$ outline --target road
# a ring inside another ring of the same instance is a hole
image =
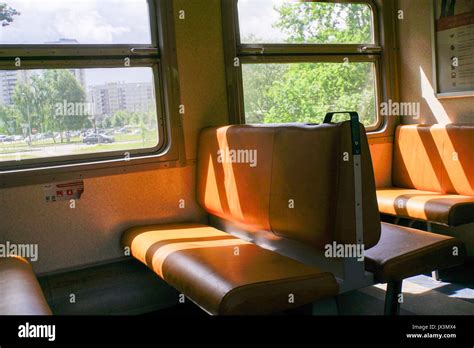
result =
[[[22,151],[14,152],[3,154],[0,147],[0,162],[11,160],[21,160],[23,156],[24,159],[38,158],[57,157],[78,154],[82,152],[87,153],[92,153],[95,151],[91,151],[98,145],[89,145],[78,143],[73,144],[53,145],[46,145],[43,147],[36,147],[29,150],[22,149]],[[135,140],[137,141],[132,141],[108,144],[101,144],[104,146],[110,145],[112,151],[121,151],[119,150],[127,151],[131,146],[129,145],[142,143],[142,140]],[[96,152],[107,152],[107,147],[103,147]]]

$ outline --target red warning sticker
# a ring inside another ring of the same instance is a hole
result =
[[[84,181],[75,181],[77,182],[57,183],[44,185],[44,191],[45,201],[49,203],[50,202],[76,200],[80,199],[84,191]]]

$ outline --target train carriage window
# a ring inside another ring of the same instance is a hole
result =
[[[242,68],[246,123],[250,124],[269,123],[287,123],[291,122],[308,123],[316,123],[321,122],[321,116],[332,110],[357,110],[364,125],[369,126],[376,124],[375,77],[375,71],[373,63],[361,62],[347,63],[329,63],[245,64]]]
[[[238,5],[241,43],[292,44],[347,44],[374,43],[372,12],[371,8],[366,4],[354,3],[339,3],[286,0],[267,0],[261,1],[239,0]]]
[[[152,44],[147,0],[47,0],[3,0],[5,7],[11,9],[11,20],[0,32],[0,44],[39,44],[44,45],[57,43],[70,44]]]
[[[160,76],[161,68],[158,44],[156,6],[153,0],[5,0],[2,4],[2,16],[0,26],[0,49],[2,53],[0,64],[0,169],[29,168],[116,159],[131,158],[157,153],[163,145],[164,132]]]
[[[235,0],[232,12],[234,27],[234,45],[231,49],[238,60],[230,61],[234,66],[231,75],[235,101],[230,104],[235,106],[238,122],[250,124],[269,123],[320,123],[327,111],[353,110],[358,111],[362,121],[370,131],[376,129],[381,124],[376,105],[380,98],[379,69],[381,53],[377,29],[376,7],[369,1],[341,1],[335,2],[284,0]]]

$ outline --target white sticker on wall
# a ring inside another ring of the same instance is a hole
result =
[[[80,199],[84,191],[84,181],[75,181],[77,182],[55,183],[51,184],[47,184],[43,186],[45,201],[48,202],[67,201]]]

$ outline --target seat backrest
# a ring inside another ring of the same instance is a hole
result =
[[[395,140],[393,171],[393,184],[398,187],[452,194],[457,194],[474,196],[474,177],[470,174],[474,173],[474,157],[472,153],[474,146],[474,126],[462,125],[449,125],[445,126],[435,125],[404,125],[397,128]]]
[[[206,129],[201,132],[198,160],[198,201],[208,213],[230,221],[249,231],[268,230],[277,235],[309,244],[321,248],[334,241],[341,243],[355,243],[355,205],[354,174],[350,122],[314,126],[233,126]],[[362,145],[364,244],[367,249],[379,242],[380,224],[376,198],[374,176],[365,129],[361,125]]]

